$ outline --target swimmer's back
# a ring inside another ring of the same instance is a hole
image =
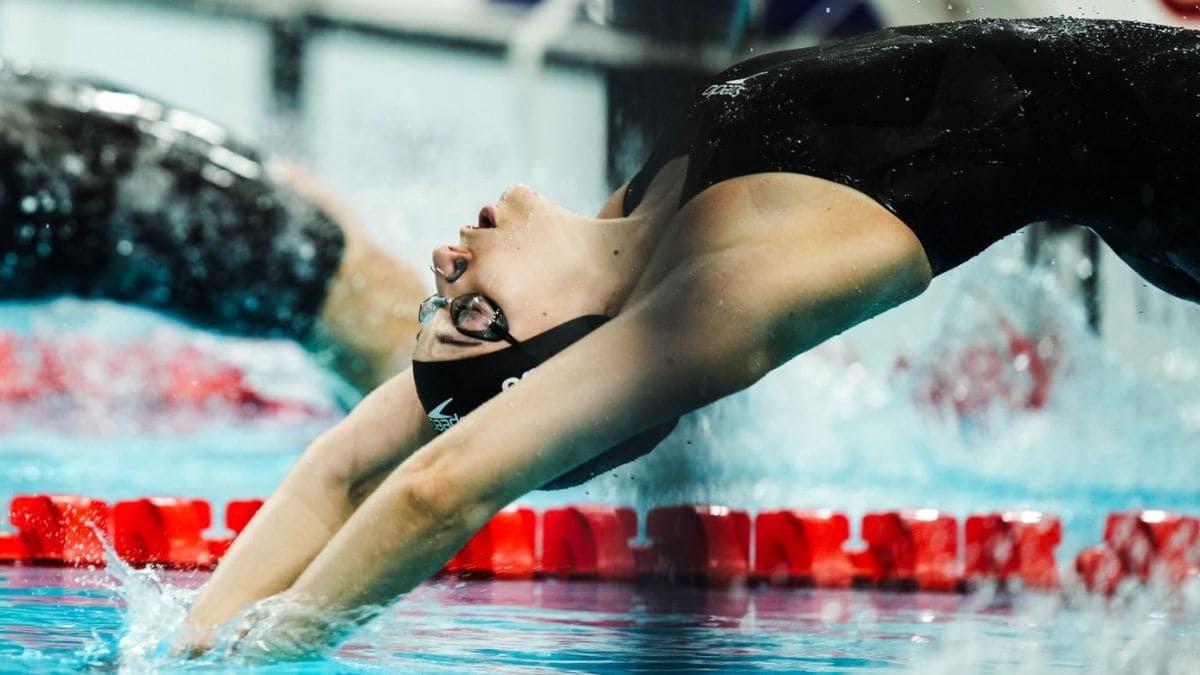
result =
[[[1053,220],[1093,226],[1112,242],[1114,228],[1145,226],[1146,234],[1124,238],[1125,245],[1149,244],[1187,226],[1186,213],[1195,213],[1200,101],[1200,32],[1141,23],[1060,19],[977,21],[890,29],[825,46],[766,55],[739,64],[718,76],[698,97],[685,118],[660,142],[625,194],[625,213],[634,210],[657,171],[674,156],[689,155],[683,202],[721,180],[758,172],[783,171],[812,175],[851,186],[871,196],[911,227],[924,245],[935,274],[957,266],[1002,237],[1031,222]]]
[[[0,65],[0,300],[42,298],[64,293],[139,303],[218,330],[245,334],[309,338],[343,253],[344,235],[337,224],[316,206],[275,181],[253,152],[231,141],[219,126],[151,99],[101,84],[22,72]]]

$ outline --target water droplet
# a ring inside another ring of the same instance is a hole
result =
[[[20,203],[20,207],[23,213],[32,213],[37,210],[38,201],[33,195],[28,195],[23,197]]]
[[[122,240],[118,242],[116,249],[118,253],[123,256],[129,256],[133,251],[133,243],[127,240]]]

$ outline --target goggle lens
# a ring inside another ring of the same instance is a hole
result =
[[[424,326],[441,307],[449,306],[452,321],[457,330],[464,335],[487,341],[506,341],[516,346],[517,342],[509,333],[506,317],[498,305],[482,294],[473,293],[457,297],[451,301],[439,295],[431,296],[421,303],[418,316],[419,322]]]

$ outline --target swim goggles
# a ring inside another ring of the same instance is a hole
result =
[[[438,309],[448,306],[453,324],[460,333],[469,337],[491,342],[505,341],[514,346],[520,344],[508,331],[507,319],[497,303],[481,293],[469,293],[450,300],[442,296],[435,294],[422,301],[419,306],[418,319],[421,325],[426,325]]]

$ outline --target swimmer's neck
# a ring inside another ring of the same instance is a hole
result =
[[[641,282],[646,281],[646,273],[678,210],[679,196],[683,189],[683,179],[688,163],[684,156],[665,164],[650,184],[642,200],[629,216],[623,215],[625,186],[616,192],[594,220],[595,226],[588,228],[589,234],[584,244],[588,247],[588,259],[596,264],[594,273],[600,275],[597,288],[605,288],[606,316],[616,316]]]
[[[680,157],[669,162],[662,168],[648,187],[643,199],[629,216],[619,215],[624,198],[624,188],[618,191],[605,209],[615,212],[607,215],[602,212],[588,239],[590,259],[597,263],[597,271],[604,279],[601,288],[610,289],[606,301],[606,315],[613,316],[619,312],[644,276],[672,221],[678,211],[678,205],[687,164],[687,157]]]
[[[623,307],[645,271],[661,237],[664,222],[648,212],[625,217],[597,219],[584,243],[588,248],[588,259],[595,264],[589,274],[598,278],[595,287],[605,289],[604,306],[606,315],[615,316]]]

